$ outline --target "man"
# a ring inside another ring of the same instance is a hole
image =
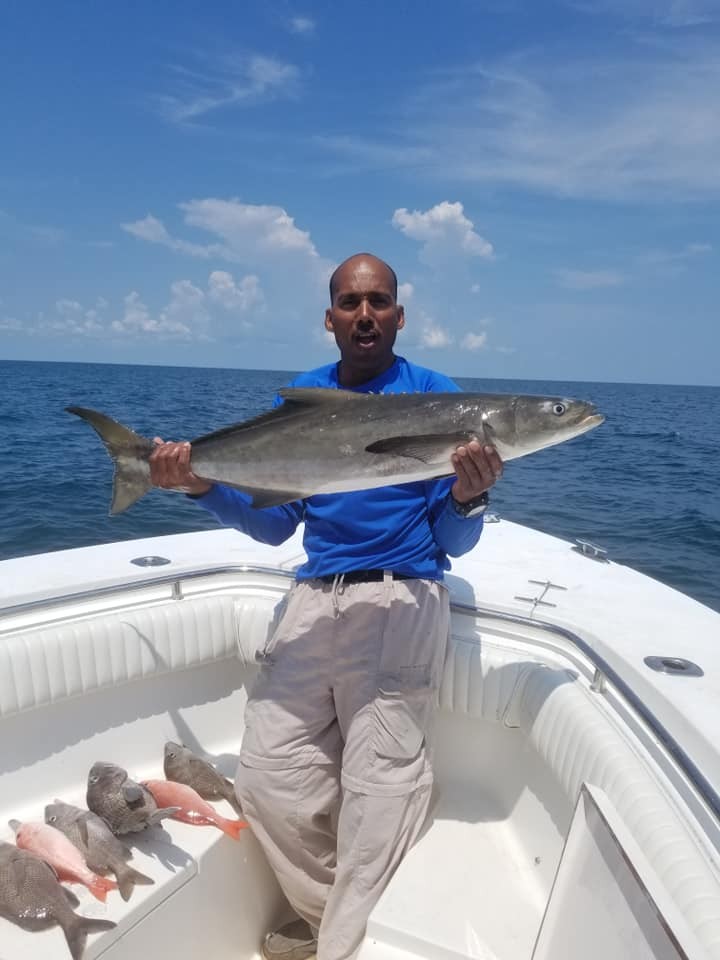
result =
[[[448,555],[458,556],[474,547],[480,535],[487,491],[503,471],[497,451],[474,441],[453,454],[454,477],[343,494],[312,496],[305,501],[254,511],[245,493],[200,479],[190,472],[190,445],[159,442],[150,462],[154,485],[183,489],[228,525],[236,526],[263,542],[281,543],[303,522],[307,561],[299,570],[280,623],[258,658],[263,666],[248,703],[236,787],[246,816],[299,919],[265,938],[263,957],[275,960],[343,960],[352,956],[363,939],[367,918],[405,853],[416,840],[428,810],[432,777],[425,739],[442,668],[449,618],[448,596],[442,581]],[[459,390],[449,378],[407,362],[393,353],[396,334],[405,325],[404,308],[397,303],[397,277],[388,264],[369,254],[356,254],[340,265],[332,276],[324,327],[335,335],[340,361],[299,376],[293,386],[317,386],[387,393]]]

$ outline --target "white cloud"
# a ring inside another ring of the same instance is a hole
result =
[[[350,136],[335,138],[337,155],[346,157],[352,169],[411,169],[413,174],[456,183],[471,182],[513,186],[554,195],[639,201],[660,196],[665,203],[720,192],[720,113],[717,108],[720,71],[717,42],[677,32],[661,43],[624,35],[614,50],[603,56],[569,55],[546,45],[492,61],[486,60],[432,73],[394,113],[394,126],[374,131],[373,140]],[[334,144],[323,143],[327,155]]]
[[[652,250],[642,255],[638,258],[641,263],[660,266],[664,265],[681,263],[712,252],[712,246],[707,243],[688,243],[682,248],[675,250]]]
[[[174,70],[176,91],[154,99],[166,120],[180,124],[187,124],[217,110],[230,107],[249,106],[277,98],[294,96],[297,91],[300,73],[297,67],[274,58],[256,54],[248,56],[224,56],[210,62],[207,56],[198,53],[199,67],[176,66]]]
[[[554,272],[559,284],[567,289],[580,290],[591,290],[610,287],[615,287],[623,284],[624,278],[619,272],[612,270],[587,270],[559,269]]]
[[[307,35],[314,33],[316,26],[315,21],[308,17],[302,16],[295,16],[289,22],[289,28],[292,33]]]
[[[429,349],[438,349],[446,347],[453,343],[453,337],[447,330],[441,327],[429,318],[426,318],[421,331],[420,338],[420,342],[421,346]]]
[[[475,283],[471,285],[470,291],[471,293],[476,294],[480,292],[481,288],[480,284],[476,283]]]
[[[185,225],[210,235],[210,241],[205,243],[190,241],[171,234],[162,221],[150,214],[138,221],[122,224],[124,230],[141,240],[161,245],[183,254],[202,259],[213,259],[241,264],[261,281],[264,276],[282,274],[282,285],[292,284],[313,298],[326,297],[326,287],[332,268],[332,263],[320,256],[308,232],[299,228],[290,214],[280,206],[244,203],[237,199],[204,198],[179,204]],[[251,294],[246,286],[245,295]],[[282,309],[287,313],[287,303]]]
[[[716,0],[566,0],[568,6],[581,12],[596,15],[617,15],[625,19],[649,20],[653,23],[670,27],[691,27],[709,23],[718,19],[718,9]]]
[[[23,325],[16,317],[4,316],[6,317],[0,317],[0,330],[4,330],[10,332],[21,332],[25,329]]]
[[[461,254],[486,258],[493,258],[493,246],[475,231],[473,222],[464,215],[463,203],[443,201],[425,211],[409,211],[405,208],[396,209],[392,218],[392,224],[405,235],[422,243],[421,259],[431,263],[448,255]]]
[[[223,271],[213,271],[209,278],[209,296],[210,300],[221,305],[225,310],[245,312],[252,307],[263,303],[264,295],[257,276],[251,275],[244,276],[238,285],[230,273]]]
[[[414,288],[413,284],[409,282],[406,282],[398,285],[398,301],[402,303],[406,302],[412,298],[414,293]]]
[[[487,332],[477,333],[467,332],[459,344],[464,349],[474,351],[484,348],[487,342]]]

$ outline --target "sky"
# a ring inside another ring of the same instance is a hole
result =
[[[334,0],[54,2],[4,0],[0,16],[0,358],[301,370],[334,361],[338,351],[322,326],[332,268],[352,253],[369,250],[397,270],[407,320],[396,350],[409,359],[453,376],[720,385],[720,0]]]

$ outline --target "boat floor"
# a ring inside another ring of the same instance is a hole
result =
[[[462,815],[463,797],[456,795],[438,798],[431,827],[404,861],[369,921],[367,940],[359,955],[361,960],[419,957],[446,960],[471,957],[483,960],[530,960],[546,899],[504,814],[476,794],[465,798],[466,815]],[[483,811],[483,820],[478,820],[478,809]]]

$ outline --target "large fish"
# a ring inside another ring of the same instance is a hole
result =
[[[370,394],[326,388],[290,388],[279,391],[285,403],[258,417],[192,440],[191,468],[197,476],[241,489],[252,496],[253,506],[260,508],[282,504],[314,495],[366,489],[453,475],[451,457],[456,448],[475,439],[494,446],[505,462],[572,438],[601,424],[604,419],[591,403],[563,398],[498,394],[452,393]],[[89,409],[73,406],[65,409],[87,420],[100,436],[115,464],[111,514],[121,513],[151,489],[149,459],[155,444],[105,415]]]
[[[114,928],[116,924],[110,920],[81,917],[72,910],[67,892],[61,886],[52,868],[33,854],[4,842],[0,846],[0,915],[28,931],[40,931],[58,925],[63,929],[73,960],[80,960],[89,933],[106,931]]]
[[[131,852],[112,832],[104,820],[90,811],[79,808],[56,799],[54,803],[46,805],[44,812],[45,822],[60,830],[84,857],[89,868],[96,873],[102,875],[110,871],[115,874],[120,893],[125,902],[129,899],[136,884],[154,884],[154,880],[131,867],[127,862],[132,856]]]

